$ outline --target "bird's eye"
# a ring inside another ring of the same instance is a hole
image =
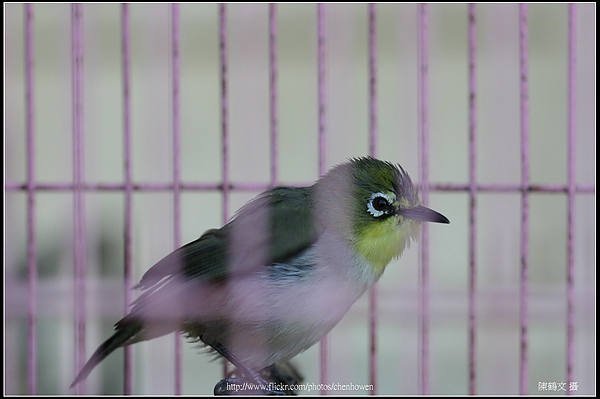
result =
[[[388,210],[392,201],[388,196],[382,193],[376,193],[372,195],[367,204],[367,209],[370,214],[375,217],[379,217],[385,214]]]
[[[373,199],[372,204],[373,204],[373,208],[378,211],[384,211],[387,207],[389,205],[387,200],[386,199],[381,197],[376,197],[378,198]]]

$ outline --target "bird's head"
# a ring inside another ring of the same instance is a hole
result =
[[[410,240],[416,238],[421,222],[449,223],[448,219],[439,213],[420,204],[417,189],[406,172],[401,166],[369,157],[353,158],[348,162],[334,167],[317,184],[317,206],[326,211],[322,213],[327,227],[350,241],[355,251],[367,260],[372,266],[379,276],[391,260],[400,255]]]

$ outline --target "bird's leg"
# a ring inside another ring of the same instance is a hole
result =
[[[285,395],[285,392],[269,388],[273,384],[271,384],[261,377],[260,374],[248,367],[220,343],[214,343],[209,345],[221,355],[231,362],[245,377],[255,384],[257,389],[261,394],[272,395]],[[240,379],[234,378],[224,378],[215,385],[214,392],[215,395],[230,395],[236,393],[228,389],[228,385],[235,384],[241,385],[244,383]]]

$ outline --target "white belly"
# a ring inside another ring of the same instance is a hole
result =
[[[326,241],[321,241],[322,248],[314,248],[296,260],[302,264],[315,264],[309,272],[302,276],[292,274],[286,279],[284,271],[274,276],[267,274],[232,281],[229,285],[230,292],[234,292],[230,310],[232,319],[236,321],[229,326],[228,342],[222,343],[241,360],[256,369],[262,368],[278,361],[288,360],[315,344],[331,330],[343,317],[355,302],[376,280],[369,267],[352,252],[343,250],[344,255],[333,253],[330,248],[340,248],[340,244],[333,246]]]

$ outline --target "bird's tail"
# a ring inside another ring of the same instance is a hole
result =
[[[100,346],[93,354],[79,373],[71,385],[71,388],[86,378],[97,365],[116,349],[126,344],[126,342],[136,335],[142,328],[142,323],[122,323],[122,321],[117,324],[116,332],[102,344]]]

